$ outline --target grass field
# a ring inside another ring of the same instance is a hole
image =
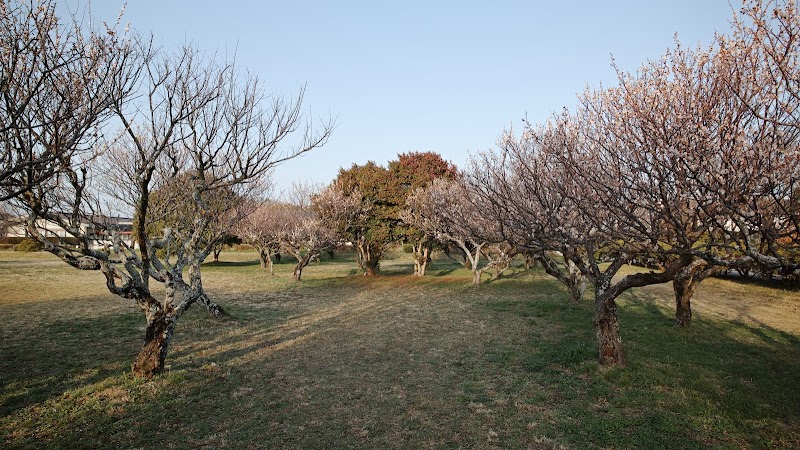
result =
[[[625,448],[800,448],[800,292],[755,284],[713,279],[702,285],[694,299],[695,321],[690,329],[674,328],[670,285],[643,288],[622,296],[620,318],[629,358],[627,369],[598,369],[591,322],[592,304],[570,305],[561,287],[539,270],[515,269],[511,275],[476,288],[470,285],[470,274],[447,260],[436,260],[423,280],[411,276],[411,259],[401,253],[382,263],[383,277],[361,277],[347,255],[307,267],[301,284],[291,281],[291,263],[277,264],[275,277],[259,268],[255,253],[224,252],[220,263],[206,265],[204,286],[232,315],[213,321],[199,307],[189,311],[179,324],[167,359],[168,372],[148,382],[131,377],[130,365],[141,344],[145,320],[132,303],[107,294],[100,274],[75,271],[45,253],[0,252],[0,448]]]

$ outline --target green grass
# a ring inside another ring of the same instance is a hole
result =
[[[219,321],[208,318],[200,308],[191,309],[178,325],[164,374],[148,382],[131,377],[129,367],[140,345],[145,322],[133,304],[104,293],[100,274],[75,271],[47,255],[0,252],[0,435],[2,448],[685,448],[800,448],[800,296],[797,292],[711,279],[695,297],[695,323],[688,329],[674,328],[668,287],[645,288],[622,296],[619,318],[631,365],[625,369],[602,370],[596,365],[591,304],[570,305],[562,288],[538,269],[526,272],[517,266],[508,276],[476,288],[470,285],[471,274],[446,260],[434,260],[425,278],[414,278],[409,256],[398,252],[382,263],[383,277],[361,277],[347,254],[306,267],[302,283],[291,281],[291,262],[276,265],[276,277],[259,268],[254,253],[222,253],[222,263],[206,264],[204,286],[232,315]]]

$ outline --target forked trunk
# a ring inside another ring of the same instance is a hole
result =
[[[690,326],[692,318],[691,299],[700,283],[707,277],[720,271],[722,267],[710,265],[704,261],[698,259],[693,262],[678,272],[673,280],[673,288],[675,296],[676,310],[676,325],[680,327]]]
[[[133,364],[132,369],[133,374],[139,377],[149,378],[163,371],[168,348],[174,330],[175,322],[173,318],[162,312],[158,312],[153,318],[149,320],[147,325],[143,347],[137,356]]]
[[[265,250],[260,250],[259,255],[260,264],[262,269],[268,269],[271,274],[274,275],[273,261],[269,252]]]
[[[294,267],[293,272],[293,277],[295,281],[301,281],[302,271],[310,262],[314,257],[319,255],[319,253],[310,253],[310,252],[305,255],[297,258],[299,263]]]
[[[422,244],[417,245],[413,245],[414,257],[414,276],[424,276],[429,258],[429,254],[430,250],[429,246]]]
[[[473,285],[478,286],[479,286],[481,282],[481,277],[483,272],[484,271],[473,268],[472,272],[473,274]]]
[[[621,367],[625,367],[627,363],[626,353],[624,349],[621,337],[616,308],[615,299],[608,295],[603,287],[596,288],[595,310],[593,322],[595,330],[599,353],[599,363],[603,366],[610,367],[614,366]]]
[[[575,263],[568,258],[564,258],[565,265],[567,269],[565,273],[556,262],[551,257],[544,253],[539,253],[534,256],[535,260],[539,261],[546,272],[555,278],[564,285],[567,289],[572,303],[579,303],[581,300],[586,288],[586,278],[581,272]]]
[[[473,269],[473,265],[469,258],[465,258],[464,263],[464,267],[469,270],[471,270]]]
[[[358,261],[360,268],[364,271],[364,275],[369,276],[373,276],[377,274],[379,270],[379,263],[382,252],[382,246],[373,244],[359,243],[357,247],[358,255]]]
[[[567,282],[565,283],[568,289],[570,296],[570,300],[574,303],[579,303],[581,300],[586,289],[586,285],[585,278],[573,261],[567,259],[566,262],[568,271]]]

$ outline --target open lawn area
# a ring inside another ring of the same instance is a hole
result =
[[[800,448],[800,291],[710,278],[694,297],[694,324],[686,330],[674,327],[671,285],[636,289],[621,296],[620,319],[630,367],[601,371],[596,361],[591,300],[569,305],[564,288],[538,268],[527,271],[518,266],[503,278],[473,288],[470,273],[447,259],[435,259],[424,279],[413,277],[411,257],[398,252],[382,263],[383,276],[363,277],[348,253],[305,268],[302,283],[292,282],[290,260],[277,264],[275,277],[259,267],[256,253],[228,251],[204,268],[204,287],[231,315],[215,321],[199,306],[189,311],[179,323],[167,358],[168,372],[149,381],[133,378],[129,368],[141,345],[146,320],[133,303],[107,294],[101,274],[74,270],[47,253],[0,252],[0,448],[284,448]]]

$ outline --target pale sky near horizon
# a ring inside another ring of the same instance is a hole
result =
[[[462,167],[470,154],[490,149],[502,130],[526,117],[535,122],[545,121],[551,112],[576,105],[578,93],[588,86],[616,85],[612,56],[622,69],[634,71],[647,59],[656,59],[673,44],[676,32],[684,46],[710,42],[715,32],[730,33],[731,5],[739,9],[741,0],[602,1],[405,1],[401,2],[357,1],[243,1],[129,0],[122,20],[141,32],[152,32],[164,48],[175,48],[188,41],[209,52],[236,52],[238,64],[259,75],[269,92],[290,95],[307,85],[304,111],[315,119],[336,116],[339,123],[328,145],[276,169],[275,178],[278,190],[289,188],[293,180],[329,183],[341,168],[371,160],[384,165],[400,152],[433,150]],[[95,0],[91,7],[94,17],[114,21],[123,4],[123,0]],[[61,0],[73,11],[83,11],[87,0]]]

